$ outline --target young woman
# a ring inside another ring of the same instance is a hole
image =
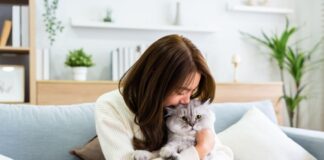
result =
[[[96,106],[96,129],[102,150],[107,160],[124,160],[133,159],[136,153],[141,152],[149,157],[153,151],[159,150],[167,142],[167,130],[164,118],[164,107],[174,107],[180,104],[188,104],[190,99],[197,98],[203,102],[208,100],[212,102],[215,92],[215,82],[202,55],[192,42],[186,38],[178,35],[168,35],[158,40],[151,45],[121,79],[119,83],[119,89],[102,95],[97,101]],[[226,159],[233,159],[232,152],[226,147],[222,146],[213,131],[206,129],[197,133],[196,137],[197,145],[180,152],[181,159],[188,160],[194,160],[203,159],[215,146],[219,147],[217,160]]]

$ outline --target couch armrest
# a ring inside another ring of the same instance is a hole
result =
[[[309,152],[315,157],[320,160],[324,160],[324,154],[323,150],[324,146],[324,132],[308,130],[304,129],[295,128],[281,127],[281,129],[285,132],[287,136],[294,140],[294,141],[300,145]]]

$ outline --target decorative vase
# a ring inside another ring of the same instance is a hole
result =
[[[89,68],[85,67],[74,67],[72,68],[73,72],[73,78],[74,80],[83,81],[87,80],[87,69]]]
[[[107,8],[106,11],[106,13],[103,19],[103,22],[112,22],[112,9],[111,8]]]
[[[50,76],[51,60],[51,49],[49,48],[42,48],[42,49],[37,51],[36,54],[37,54],[36,57],[37,64],[36,69],[36,75],[38,80],[50,80]]]
[[[233,76],[233,80],[235,83],[238,82],[237,73],[238,68],[241,61],[240,57],[236,54],[235,53],[232,57],[232,62],[234,69]]]
[[[176,3],[176,10],[175,14],[174,25],[182,25],[181,10],[181,3],[182,2],[178,1]]]

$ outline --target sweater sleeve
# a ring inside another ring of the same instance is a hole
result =
[[[180,159],[183,160],[199,160],[199,156],[197,151],[193,145],[192,147],[190,147],[184,150],[180,153]]]
[[[184,150],[180,153],[180,160],[199,160],[199,156],[197,150],[196,151],[195,147],[191,146],[193,147],[190,147]],[[154,159],[152,160],[162,160],[164,159],[159,157]]]
[[[113,160],[126,160],[130,159],[130,155],[134,150],[132,144],[131,145],[132,140],[131,136],[127,130],[121,119],[121,118],[118,114],[110,104],[99,99],[96,103],[96,109],[95,113],[96,121],[96,129],[102,151],[106,159]]]
[[[233,160],[233,154],[232,150],[228,147],[222,144],[219,138],[215,134],[215,143],[216,143],[212,151],[213,152],[213,156],[212,160]],[[180,154],[180,160],[199,160],[199,156],[197,151],[194,146],[188,148],[187,149],[182,151]]]

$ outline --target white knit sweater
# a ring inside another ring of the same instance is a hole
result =
[[[132,140],[134,136],[140,139],[144,139],[142,133],[138,125],[134,123],[134,115],[129,109],[125,103],[123,98],[118,90],[114,90],[99,97],[96,103],[95,119],[96,123],[96,129],[100,144],[105,157],[108,160],[131,160],[131,156],[134,151]],[[221,145],[221,144],[217,137],[216,144],[214,148],[217,154],[214,159],[221,160],[233,160],[233,155],[231,151],[228,147]],[[199,160],[198,153],[194,147],[191,147],[181,152],[181,159],[186,160]]]

